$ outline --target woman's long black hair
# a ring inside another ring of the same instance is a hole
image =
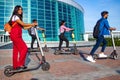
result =
[[[21,9],[23,8],[19,5],[15,6],[15,7],[13,11],[12,15],[10,19],[9,24],[12,25],[12,18],[15,14],[16,15],[20,18],[21,22],[23,17],[23,12],[22,14],[18,14],[18,11],[21,7]]]
[[[63,19],[60,23],[60,26],[64,24],[65,22]]]

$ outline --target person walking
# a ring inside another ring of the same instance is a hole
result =
[[[110,27],[107,19],[108,17],[108,11],[105,11],[101,12],[101,14],[102,18],[98,21],[100,21],[99,28],[100,33],[98,34],[98,38],[96,38],[96,43],[90,53],[90,54],[86,59],[91,62],[96,62],[93,57],[96,50],[97,50],[101,43],[103,43],[101,50],[101,51],[98,56],[101,58],[107,57],[108,56],[104,54],[104,53],[107,43],[106,38],[105,40],[104,35],[109,35],[109,33],[110,35],[109,30],[111,31],[112,30],[116,30],[116,28],[114,28]]]
[[[67,38],[65,36],[65,32],[67,31],[74,30],[71,28],[67,28],[65,25],[65,21],[61,21],[60,28],[60,30],[59,41],[60,39],[59,44],[59,51],[61,51],[61,47],[63,43],[64,40],[66,43],[66,48],[70,47],[69,46],[69,42]]]
[[[22,17],[23,19],[23,10],[21,6],[20,5],[16,5],[18,6],[15,6],[11,17],[9,23],[10,25],[14,25],[12,24],[17,23],[13,26],[15,27],[12,27],[10,34],[10,38],[13,43],[13,69],[25,69],[26,68],[25,63],[25,61],[27,53],[28,50],[26,45],[22,38],[22,27],[24,29],[28,29],[37,25],[37,23],[28,24],[23,22]]]

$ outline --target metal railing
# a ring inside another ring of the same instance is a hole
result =
[[[88,33],[87,31],[84,35],[84,40],[87,41],[88,41],[89,38],[93,38],[93,32],[89,31]],[[113,31],[114,38],[119,38],[120,40],[120,31]],[[104,36],[107,38],[111,38],[111,36],[109,35]]]
[[[4,30],[0,30],[0,43],[3,43],[10,42],[9,34],[5,33]]]

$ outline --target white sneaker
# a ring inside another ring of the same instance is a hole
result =
[[[100,53],[99,56],[99,58],[106,58],[108,56],[103,53]]]
[[[91,62],[95,63],[96,62],[93,58],[92,56],[88,56],[86,59]]]

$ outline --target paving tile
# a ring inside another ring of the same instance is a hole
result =
[[[0,65],[12,64],[10,63],[12,63],[12,59],[9,57],[5,57],[7,58],[3,57],[1,58],[0,56]]]
[[[120,75],[114,75],[110,76],[98,79],[96,80],[120,80]]]
[[[108,59],[103,59],[101,60],[97,60],[97,64],[101,64],[105,66],[107,66],[111,68],[116,68],[120,67],[120,60]]]
[[[54,74],[56,76],[65,76],[70,75],[68,76],[73,75],[81,74],[85,73],[93,71],[91,72],[99,70],[96,68],[82,63],[74,61],[70,60],[72,61],[67,62],[69,61],[63,62],[56,62],[52,64],[51,65],[50,73]]]
[[[96,60],[96,63],[91,63],[84,60],[81,55],[55,55],[54,56],[53,51],[47,52],[45,52],[46,61],[49,62],[51,67],[49,71],[43,71],[40,67],[39,69],[27,72],[18,73],[10,77],[6,77],[4,74],[4,67],[7,65],[12,64],[12,49],[7,49],[3,50],[0,50],[0,80],[120,80],[120,58],[119,56],[117,60],[109,59]],[[93,47],[81,47],[77,49],[81,50],[80,51],[80,53],[84,53],[85,58],[90,52],[92,48]],[[32,65],[37,63],[34,61],[38,61],[38,59],[36,57],[35,53],[33,53],[30,57],[32,63],[28,65],[31,67],[34,66]],[[108,56],[113,50],[113,48],[111,47],[107,47],[105,51],[105,52]],[[117,47],[117,52],[120,53],[120,47]],[[100,51],[101,47],[95,52],[98,53]],[[38,55],[40,58],[41,60],[41,55],[39,52]]]

